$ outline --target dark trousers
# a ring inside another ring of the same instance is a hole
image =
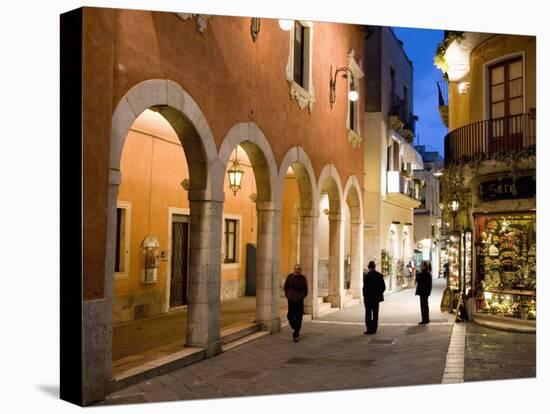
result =
[[[379,308],[379,301],[365,301],[365,321],[366,327],[368,332],[373,332],[373,333],[377,331],[378,322]]]
[[[287,316],[289,323],[290,327],[294,330],[293,336],[297,337],[301,328],[304,311],[304,301],[302,300],[298,302],[294,302],[288,301],[288,311]]]
[[[422,321],[425,322],[429,322],[429,313],[428,296],[426,296],[420,295],[420,304]]]

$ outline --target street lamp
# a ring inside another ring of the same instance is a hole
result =
[[[237,148],[235,148],[235,157],[233,161],[232,159],[232,164],[231,168],[227,171],[229,178],[229,188],[233,191],[234,195],[241,189],[242,178],[244,174],[244,170],[240,166],[237,156]]]
[[[451,205],[451,209],[453,217],[453,230],[456,230],[455,222],[457,213],[459,209],[459,204],[456,193],[454,193],[452,198]]]
[[[332,65],[331,68],[331,76],[329,85],[330,93],[329,97],[330,99],[330,108],[332,109],[333,105],[335,101],[337,75],[342,72],[347,72],[343,76],[348,77],[347,73],[348,71],[351,77],[351,84],[350,89],[348,93],[348,99],[353,102],[358,100],[359,95],[352,72],[348,67],[343,67],[337,68],[333,76],[332,71]]]

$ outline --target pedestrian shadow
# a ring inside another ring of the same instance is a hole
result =
[[[36,386],[37,389],[41,391],[45,394],[55,398],[57,400],[60,396],[60,392],[59,385],[57,384],[41,384]]]

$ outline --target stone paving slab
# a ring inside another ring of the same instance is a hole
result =
[[[465,381],[490,380],[536,377],[536,334],[503,331],[470,323],[467,328],[466,336],[465,367]]]

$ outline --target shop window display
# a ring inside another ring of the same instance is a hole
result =
[[[536,320],[536,215],[532,213],[508,215],[475,215],[476,229],[477,270],[476,287],[476,311],[498,316],[528,320]]]
[[[459,284],[460,278],[460,234],[452,234],[449,239],[448,244],[448,253],[449,273],[448,286],[453,290],[459,290],[460,286]]]

